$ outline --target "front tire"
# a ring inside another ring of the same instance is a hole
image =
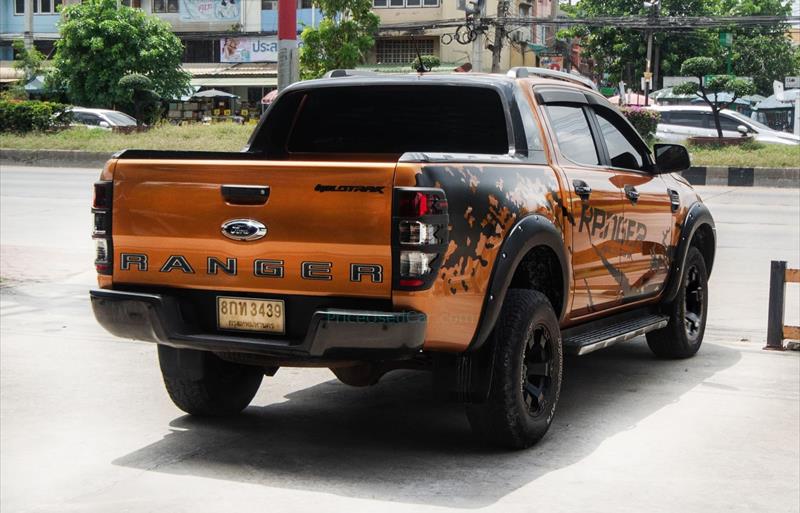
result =
[[[487,402],[467,406],[467,415],[473,431],[484,439],[501,446],[514,449],[520,449],[532,446],[545,435],[554,417],[562,383],[563,353],[558,319],[547,297],[538,291],[511,288],[507,293],[500,316],[493,332],[494,357],[489,396]]]
[[[255,395],[261,383],[264,373],[263,368],[226,361],[209,352],[174,348],[159,344],[158,353],[165,387],[174,404],[183,411],[189,414],[199,416],[227,416],[237,414],[247,407]]]
[[[696,354],[702,343],[706,323],[708,302],[707,287],[708,275],[704,259],[698,248],[691,246],[687,254],[680,288],[674,301],[666,307],[670,316],[668,324],[664,328],[650,332],[646,334],[648,345],[654,354],[662,358],[687,358]]]

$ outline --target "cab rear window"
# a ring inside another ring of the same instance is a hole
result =
[[[497,154],[509,153],[509,143],[503,102],[495,90],[481,87],[447,86],[373,86],[319,88],[302,92],[286,146],[289,153],[376,153],[401,154],[407,152],[439,152]]]

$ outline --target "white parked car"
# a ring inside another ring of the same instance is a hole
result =
[[[690,137],[699,136],[716,137],[717,133],[710,107],[704,106],[653,106],[652,109],[658,111],[662,116],[657,128],[656,137],[663,142],[672,143],[679,143]],[[792,134],[775,130],[755,120],[734,111],[725,109],[720,112],[720,122],[724,137],[738,137],[744,134],[752,136],[757,142],[781,144],[800,144],[800,138]]]
[[[68,111],[72,113],[73,119],[70,126],[84,126],[88,128],[109,130],[115,127],[135,127],[137,124],[136,119],[122,112],[112,110],[78,107],[73,107]]]

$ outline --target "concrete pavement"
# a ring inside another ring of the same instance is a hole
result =
[[[769,259],[787,259],[792,267],[800,265],[800,197],[796,190],[700,188],[717,221],[719,245],[711,288],[711,305],[706,342],[697,357],[684,361],[656,361],[641,339],[567,361],[562,401],[554,425],[544,441],[529,451],[510,453],[483,447],[472,439],[461,408],[431,398],[428,375],[411,372],[390,373],[378,386],[361,390],[339,384],[327,370],[281,369],[274,378],[267,378],[246,414],[232,420],[201,421],[184,415],[171,404],[162,386],[153,345],[116,339],[106,334],[91,317],[86,290],[93,285],[89,206],[95,171],[3,167],[0,171],[0,424],[0,509],[5,512],[124,511],[444,511],[460,509],[498,511],[643,512],[800,511],[800,354],[764,352]],[[800,322],[800,294],[788,289],[787,321]]]

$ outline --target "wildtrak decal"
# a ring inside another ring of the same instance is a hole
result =
[[[580,219],[578,231],[579,233],[586,229],[589,233],[591,237],[597,237],[603,239],[620,241],[631,240],[635,240],[640,241],[645,240],[647,233],[647,226],[640,222],[626,218],[622,215],[608,212],[603,209],[583,204]]]
[[[382,194],[386,186],[376,186],[354,185],[329,185],[317,184],[314,189],[316,191],[321,193],[324,192],[356,192],[377,193]]]

